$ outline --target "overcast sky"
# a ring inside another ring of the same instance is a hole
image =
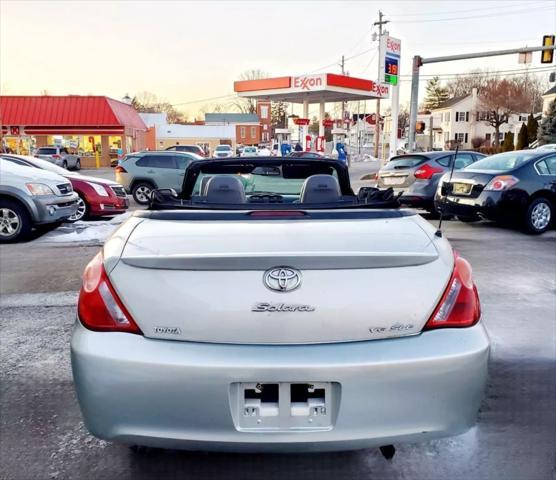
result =
[[[0,87],[3,94],[39,94],[45,90],[52,94],[99,94],[117,98],[149,90],[194,115],[202,105],[212,102],[204,99],[233,94],[233,83],[245,69],[257,68],[275,76],[309,73],[340,72],[339,62],[342,54],[347,57],[346,68],[351,75],[375,79],[377,74],[376,42],[372,42],[373,22],[377,20],[379,7],[391,23],[385,27],[391,35],[402,39],[402,74],[410,74],[411,56],[418,54],[426,57],[477,51],[539,45],[542,35],[556,32],[556,0],[379,1],[208,1],[198,2],[176,1],[22,1],[0,0]],[[523,69],[515,55],[502,57],[427,65],[421,69],[423,75],[457,73],[476,68],[507,70]],[[403,78],[401,89],[401,103],[409,101],[409,79]],[[530,68],[540,68],[540,54],[535,54]]]

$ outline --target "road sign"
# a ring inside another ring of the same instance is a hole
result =
[[[542,50],[541,55],[541,64],[552,64],[554,56],[554,49],[548,50]],[[555,46],[555,35],[544,35],[542,45],[545,46]]]

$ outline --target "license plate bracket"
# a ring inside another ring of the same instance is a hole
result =
[[[406,176],[398,176],[384,177],[383,175],[382,179],[385,185],[401,185],[405,182]]]
[[[230,387],[230,407],[236,429],[240,431],[274,432],[279,431],[293,431],[297,430],[308,431],[331,430],[336,417],[340,395],[340,384],[333,382],[249,382],[245,383],[233,383]]]

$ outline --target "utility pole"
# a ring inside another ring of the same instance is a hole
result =
[[[380,133],[380,99],[377,99],[376,104],[376,119],[374,141],[374,157],[378,158],[379,145]],[[382,26],[390,22],[387,20],[383,20],[383,13],[379,10],[379,21],[372,24],[379,27],[379,46],[383,33]],[[381,62],[379,61],[377,82],[380,82],[382,72],[380,70]]]
[[[344,126],[344,122],[345,108],[346,104],[343,100],[341,103],[341,116],[342,126]],[[345,75],[345,60],[344,55],[342,55],[340,64],[342,75]]]

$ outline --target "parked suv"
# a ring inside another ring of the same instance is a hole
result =
[[[136,202],[143,205],[148,204],[152,190],[158,188],[171,188],[180,193],[186,168],[192,161],[204,159],[200,156],[192,153],[165,150],[167,151],[148,151],[133,153],[126,155],[115,169],[116,181],[124,187],[127,192],[132,194]]]
[[[0,158],[0,243],[17,241],[26,237],[35,225],[61,222],[76,213],[78,195],[72,190],[71,182],[57,174],[39,169],[17,165]]]
[[[177,145],[166,148],[166,151],[176,151],[189,153],[193,153],[202,157],[207,157],[206,153],[202,147],[198,145]]]
[[[403,192],[399,201],[404,205],[427,210],[431,213],[436,213],[434,205],[434,198],[440,178],[451,169],[455,151],[433,151],[407,154],[392,157],[386,165],[380,169],[377,175],[377,187],[382,188],[392,187],[395,192]],[[486,156],[475,152],[462,151],[457,153],[454,170],[459,170]]]
[[[222,144],[224,145],[219,145],[215,148],[214,155],[215,158],[230,158],[234,156],[234,154],[233,150],[231,146],[226,144]]]
[[[66,169],[81,170],[81,165],[79,156],[74,154],[70,154],[66,147],[56,146],[46,146],[44,147],[39,147],[34,156],[48,161]]]
[[[123,213],[127,210],[128,206],[127,195],[123,187],[114,181],[103,179],[96,177],[86,176],[73,172],[69,172],[51,163],[41,159],[28,156],[5,154],[0,157],[15,164],[51,171],[58,174],[68,179],[71,183],[74,190],[78,195],[77,212],[67,220],[73,222],[88,218],[97,217],[112,216]]]

